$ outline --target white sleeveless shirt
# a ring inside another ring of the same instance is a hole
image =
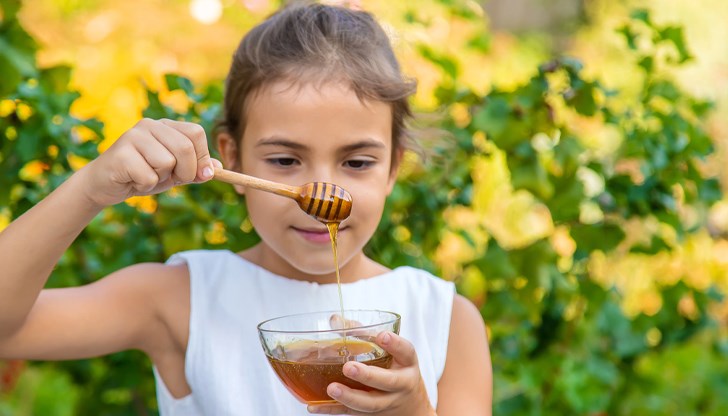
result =
[[[188,342],[185,361],[185,376],[193,393],[180,399],[173,398],[155,368],[159,409],[161,416],[225,416],[229,415],[282,416],[309,415],[305,405],[296,400],[284,386],[270,366],[262,349],[257,331],[257,324],[270,318],[297,313],[339,309],[337,285],[294,280],[274,274],[229,251],[194,250],[176,254],[168,260],[168,264],[187,263],[190,275],[191,304]],[[445,365],[454,292],[454,285],[422,270],[409,267],[400,267],[381,275],[342,285],[343,300],[347,309],[378,309],[396,312],[402,316],[400,335],[412,343],[417,351],[420,369],[432,407],[437,407],[437,385]]]

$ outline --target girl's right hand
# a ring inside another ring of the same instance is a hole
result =
[[[83,177],[85,194],[89,201],[100,207],[117,204],[132,196],[150,195],[162,192],[176,185],[205,182],[213,177],[213,163],[218,161],[210,158],[205,131],[201,126],[193,123],[163,119],[159,120],[143,119],[119,138],[109,149],[78,172]]]

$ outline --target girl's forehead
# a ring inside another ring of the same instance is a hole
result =
[[[327,140],[334,139],[340,143],[366,139],[382,142],[386,146],[391,146],[392,107],[389,103],[373,100],[361,100],[352,87],[343,82],[309,83],[298,83],[282,81],[269,84],[262,88],[251,98],[245,111],[246,124],[244,138],[246,146],[255,146],[258,141],[271,137],[293,141]],[[283,140],[274,140],[280,144]]]
[[[329,80],[305,79],[300,80],[282,79],[265,83],[255,90],[250,98],[251,100],[270,99],[284,99],[282,100],[298,99],[302,97],[335,95],[340,95],[354,97],[358,98],[352,84],[349,81],[333,79]]]

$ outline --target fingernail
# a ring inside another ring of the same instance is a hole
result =
[[[205,167],[202,172],[202,178],[205,179],[211,178],[213,175],[213,170],[209,167]]]
[[[382,337],[382,344],[389,344],[391,341],[391,336],[387,331]]]
[[[356,365],[353,365],[353,364],[348,367],[347,372],[349,377],[354,377],[358,375],[359,371],[359,370]]]
[[[340,388],[336,386],[334,386],[329,388],[329,392],[328,392],[330,396],[335,398],[340,396],[342,392]]]

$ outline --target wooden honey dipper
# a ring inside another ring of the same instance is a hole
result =
[[[324,182],[313,182],[298,186],[292,186],[262,179],[217,167],[215,167],[214,179],[231,184],[249,187],[287,197],[295,200],[301,209],[321,222],[326,223],[339,223],[350,216],[352,205],[352,197],[347,191],[337,185]]]

